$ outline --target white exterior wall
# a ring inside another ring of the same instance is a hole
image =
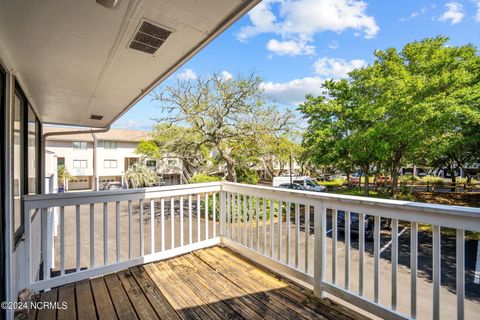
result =
[[[97,174],[100,176],[123,176],[125,168],[125,158],[137,158],[140,156],[134,153],[136,148],[137,144],[136,142],[117,142],[117,149],[105,149],[103,141],[99,141],[97,148]],[[117,168],[105,168],[105,160],[117,160]]]
[[[46,150],[52,152],[59,158],[65,158],[65,168],[69,171],[72,176],[93,176],[93,142],[87,142],[87,148],[83,150],[84,149],[73,149],[73,141],[68,141],[48,140],[46,143]],[[87,168],[73,168],[73,160],[87,160]]]

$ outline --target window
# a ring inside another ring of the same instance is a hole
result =
[[[167,164],[170,166],[176,166],[177,164],[177,160],[175,159],[171,159],[167,161]]]
[[[117,149],[117,142],[115,141],[104,141],[104,148],[107,149]]]
[[[28,133],[27,137],[28,141],[26,144],[28,146],[27,153],[27,157],[25,166],[27,170],[28,176],[27,183],[28,187],[27,194],[35,194],[39,193],[40,189],[39,182],[39,168],[38,164],[39,154],[39,142],[38,140],[40,136],[40,124],[31,106],[28,106]]]
[[[57,166],[65,166],[65,159],[64,157],[61,157],[57,158]]]
[[[147,160],[146,162],[146,166],[149,167],[156,167],[156,160]]]
[[[88,167],[88,163],[87,160],[73,160],[73,168],[86,168]]]
[[[104,168],[117,168],[117,160],[104,160]]]
[[[83,141],[77,141],[73,142],[73,149],[87,149],[87,142]]]
[[[24,218],[21,212],[21,196],[23,193],[23,168],[22,159],[23,135],[22,131],[23,127],[22,123],[25,105],[25,101],[20,92],[16,90],[14,98],[13,115],[14,143],[12,156],[13,172],[13,195],[14,199],[13,206],[13,223],[15,239],[19,239],[23,231],[23,222]]]

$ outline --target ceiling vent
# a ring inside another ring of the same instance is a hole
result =
[[[171,33],[170,31],[146,21],[142,21],[139,28],[135,34],[129,46],[132,49],[138,50],[150,54],[154,54],[157,50],[166,40]]]
[[[90,117],[90,119],[95,120],[102,120],[103,118],[103,116],[99,115],[93,115],[93,113]]]

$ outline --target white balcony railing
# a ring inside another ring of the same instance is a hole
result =
[[[37,291],[120,270],[132,266],[171,257],[205,247],[221,244],[231,247],[247,257],[312,289],[319,295],[331,294],[378,316],[391,319],[418,318],[421,307],[418,302],[419,291],[424,301],[427,287],[433,318],[438,319],[443,309],[441,301],[442,228],[454,229],[454,270],[455,312],[459,320],[465,318],[465,231],[480,232],[480,209],[297,191],[275,188],[223,182],[107,192],[92,192],[28,196],[24,199],[26,230],[25,246],[27,261],[23,286]],[[419,281],[419,249],[424,250],[418,239],[419,228],[428,230],[431,252],[431,281]],[[54,219],[42,219],[41,240],[32,229],[38,216],[49,216]],[[399,246],[400,237],[407,229],[410,234],[408,249]],[[32,248],[41,241],[41,268]],[[405,295],[409,295],[408,310],[399,304],[400,297],[403,303]],[[391,226],[388,232],[381,228],[388,218]],[[48,226],[49,220],[58,222],[53,228]],[[388,247],[389,259],[381,256]],[[56,237],[50,236],[55,230],[59,230]],[[406,280],[404,269],[408,269]],[[382,239],[386,246],[381,247]]]

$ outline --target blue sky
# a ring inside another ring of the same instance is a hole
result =
[[[419,0],[265,0],[238,21],[187,63],[163,84],[167,84],[178,78],[189,78],[221,71],[227,77],[238,74],[247,74],[254,71],[264,79],[263,87],[268,98],[279,105],[279,108],[295,108],[306,94],[319,94],[321,90],[321,83],[326,79],[345,77],[347,71],[373,63],[373,50],[391,47],[401,48],[409,42],[439,35],[449,36],[451,45],[472,44],[480,48],[480,0],[435,1]],[[151,120],[160,113],[149,95],[121,117],[114,126],[122,128],[149,130],[155,122]]]

